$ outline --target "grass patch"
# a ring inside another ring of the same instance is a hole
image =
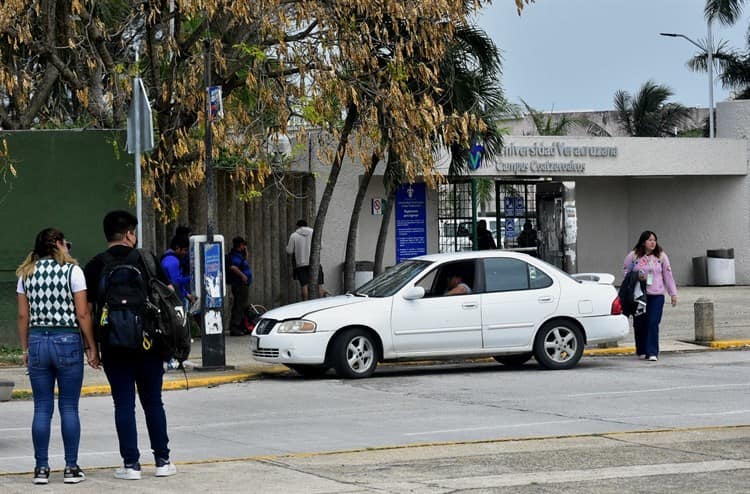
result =
[[[12,393],[12,400],[29,400],[33,399],[33,395],[30,391],[22,390],[14,390]]]
[[[21,348],[12,347],[0,345],[0,367],[18,366],[23,365],[23,356]]]

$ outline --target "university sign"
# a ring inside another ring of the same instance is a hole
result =
[[[587,161],[591,159],[618,157],[618,146],[573,145],[563,142],[544,143],[539,141],[526,145],[520,145],[513,143],[507,143],[501,150],[499,159],[492,162],[485,160],[471,160],[479,166],[469,167],[474,171],[488,173],[495,172],[517,174],[585,174]]]

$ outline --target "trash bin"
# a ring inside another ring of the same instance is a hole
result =
[[[707,250],[707,259],[706,263],[707,271],[707,280],[708,286],[717,286],[736,285],[734,250],[732,247],[727,249],[715,249]]]
[[[708,286],[707,261],[707,256],[701,256],[699,257],[693,257],[692,259],[694,279],[694,286]]]
[[[13,388],[15,383],[11,381],[7,381],[3,380],[4,381],[0,381],[0,401],[7,401],[11,400]]]
[[[355,287],[359,287],[369,281],[373,278],[374,268],[374,262],[370,261],[355,261]]]
[[[708,257],[707,260],[707,270],[708,286],[736,285],[735,268],[735,260],[733,259],[716,258]]]

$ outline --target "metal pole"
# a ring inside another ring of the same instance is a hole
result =
[[[135,77],[133,85],[134,107],[135,151],[134,156],[136,200],[137,234],[137,247],[142,248],[143,236],[142,187],[141,160],[141,123],[140,108],[141,86],[139,77]],[[135,63],[137,67],[139,59],[139,44],[137,43],[135,47]]]
[[[471,178],[471,183],[472,212],[472,250],[476,251],[479,250],[478,242],[477,227],[477,213],[478,207],[477,188],[477,182],[475,178]]]
[[[143,238],[142,227],[143,223],[142,200],[142,185],[141,162],[141,127],[140,104],[141,92],[139,83],[140,79],[136,77],[134,81],[133,96],[134,94],[134,107],[135,151],[134,156],[135,178],[136,200],[137,234],[137,247],[141,249]]]
[[[707,56],[707,67],[709,87],[709,138],[713,139],[715,137],[714,120],[714,107],[713,84],[713,51],[714,51],[712,35],[712,20],[707,20],[707,34],[706,47],[703,47],[699,44],[684,34],[676,33],[658,33],[662,36],[671,37],[679,37],[686,40],[701,50],[706,52]]]
[[[210,33],[204,41],[205,57],[205,72],[204,76],[206,85],[205,130],[205,169],[207,212],[207,225],[206,242],[199,247],[200,257],[200,266],[201,284],[205,278],[206,264],[206,250],[214,240],[214,234],[216,221],[215,200],[216,195],[212,165],[212,128],[210,95],[211,77],[211,61],[210,54],[211,46]],[[202,336],[201,340],[202,366],[194,368],[199,371],[225,370],[235,367],[226,365],[225,337],[223,331],[219,334],[209,333],[206,327],[208,312],[218,313],[220,318],[223,311],[223,302],[219,308],[208,306],[208,287],[202,290],[201,304],[202,312]]]
[[[216,195],[212,165],[212,133],[211,110],[210,95],[211,77],[210,38],[204,40],[205,56],[205,73],[206,95],[205,144],[205,167],[207,199],[207,241],[212,243],[216,220],[215,201]]]
[[[714,114],[713,78],[713,55],[714,47],[712,35],[712,21],[710,18],[707,22],[707,63],[709,82],[709,138],[712,139],[715,137]]]

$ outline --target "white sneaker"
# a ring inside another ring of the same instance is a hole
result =
[[[176,474],[177,472],[175,465],[170,462],[168,462],[161,466],[157,466],[155,474],[156,477],[166,477],[171,476]]]
[[[654,355],[648,357],[649,362],[650,361],[658,361],[658,360],[657,356],[652,356]]]
[[[139,464],[136,468],[130,467],[121,467],[115,470],[114,478],[125,480],[141,480],[141,472]]]

